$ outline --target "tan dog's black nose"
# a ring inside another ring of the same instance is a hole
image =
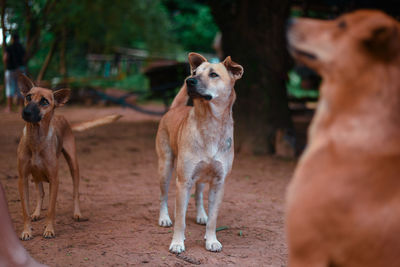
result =
[[[197,79],[193,78],[188,78],[186,81],[187,85],[190,86],[194,86],[198,83]]]
[[[22,112],[22,116],[25,121],[35,123],[41,121],[40,110],[36,103],[30,103],[24,108]]]

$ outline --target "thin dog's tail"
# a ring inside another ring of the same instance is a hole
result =
[[[176,107],[185,106],[186,106],[189,100],[189,95],[188,97],[187,91],[186,82],[185,82],[178,93],[175,97],[170,107],[170,109],[172,109]]]
[[[122,117],[122,115],[116,114],[112,115],[110,115],[97,119],[96,119],[89,121],[83,122],[76,124],[71,127],[73,131],[79,132],[99,126],[111,123],[117,120]]]

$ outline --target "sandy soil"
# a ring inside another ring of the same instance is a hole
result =
[[[81,206],[83,215],[90,219],[85,222],[73,222],[72,183],[65,161],[61,159],[59,177],[61,182],[58,196],[56,216],[56,238],[47,240],[41,236],[44,228],[44,220],[33,222],[34,232],[34,239],[23,243],[27,250],[38,260],[51,266],[179,266],[197,264],[208,266],[285,266],[287,255],[283,225],[283,201],[285,188],[293,172],[295,162],[269,157],[258,157],[236,154],[233,170],[226,182],[225,196],[218,218],[218,227],[227,226],[228,228],[217,233],[219,239],[223,245],[223,251],[219,253],[212,253],[205,250],[203,238],[206,227],[195,224],[195,207],[193,197],[188,207],[186,238],[186,251],[178,257],[168,252],[168,247],[172,237],[172,228],[162,228],[157,225],[159,191],[154,143],[158,118],[139,114],[133,111],[114,107],[102,108],[94,107],[86,108],[73,106],[61,108],[57,113],[65,115],[70,122],[77,122],[94,118],[113,113],[120,113],[125,116],[117,123],[76,134],[78,156],[81,172]],[[0,180],[6,190],[9,208],[16,231],[19,235],[22,230],[22,216],[17,185],[16,151],[17,143],[23,127],[23,121],[18,114],[2,114],[0,116]],[[173,216],[175,184],[172,182],[169,201],[170,215]],[[45,188],[46,196],[42,218],[46,215],[48,204],[48,188],[46,184]],[[34,206],[33,184],[31,184],[31,212]]]

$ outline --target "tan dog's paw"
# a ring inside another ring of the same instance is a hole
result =
[[[164,227],[170,227],[172,226],[172,222],[169,216],[168,215],[166,216],[160,216],[159,221],[159,226]]]
[[[201,215],[197,215],[196,219],[196,223],[202,225],[206,225],[208,220],[208,216],[205,214]]]
[[[47,226],[43,234],[43,237],[47,239],[53,238],[55,237],[55,233],[53,227],[51,227]]]
[[[34,213],[31,215],[31,219],[32,221],[36,221],[40,220],[40,214]]]
[[[84,218],[80,213],[78,214],[74,214],[73,219],[78,222],[82,222],[90,220],[88,218]]]
[[[33,239],[32,231],[30,230],[24,230],[21,235],[20,239],[24,241],[26,241],[32,239]]]
[[[206,241],[206,249],[209,251],[214,252],[218,252],[222,251],[222,244],[217,240],[215,239],[211,241]]]
[[[185,247],[183,242],[176,242],[172,241],[169,248],[169,251],[175,254],[179,254],[185,251]]]

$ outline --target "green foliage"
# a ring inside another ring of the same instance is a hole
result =
[[[165,6],[170,10],[171,18],[173,22],[173,31],[179,44],[187,51],[215,52],[212,47],[213,41],[218,29],[213,19],[209,6],[194,0],[164,0]]]
[[[319,92],[317,88],[313,88],[312,90],[308,89],[304,89],[301,84],[302,80],[301,76],[293,70],[291,70],[288,74],[289,78],[287,83],[286,84],[288,95],[297,98],[318,98],[319,94]]]
[[[28,62],[28,68],[30,75],[36,78],[53,43],[57,44],[55,52],[46,73],[45,79],[60,77],[60,55],[62,39],[62,34],[66,32],[66,60],[68,76],[77,77],[86,77],[93,74],[88,72],[87,55],[91,53],[100,54],[113,54],[116,47],[136,48],[148,51],[150,55],[155,54],[167,54],[178,59],[182,51],[197,51],[212,52],[213,50],[211,46],[215,35],[218,30],[213,20],[208,6],[195,0],[117,0],[113,1],[105,0],[23,0],[19,1],[6,1],[7,25],[19,33],[22,41],[33,52]],[[115,87],[128,90],[141,90],[149,88],[147,78],[137,70],[128,76],[122,75],[125,79],[106,79],[102,82],[95,80],[93,85],[98,85],[104,87]],[[32,42],[34,35],[38,36],[37,43]]]

